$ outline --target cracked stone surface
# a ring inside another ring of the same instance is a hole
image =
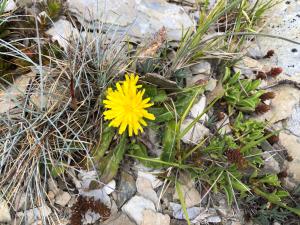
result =
[[[143,38],[155,33],[164,26],[167,31],[168,40],[180,40],[182,32],[182,29],[186,30],[194,25],[191,19],[181,6],[169,3],[163,0],[121,0],[117,1],[95,0],[68,0],[69,7],[70,11],[74,14],[81,23],[94,27],[103,26],[99,23],[103,22],[107,25],[102,28],[108,30],[117,30],[117,32],[122,33],[126,32],[130,36],[138,38]]]

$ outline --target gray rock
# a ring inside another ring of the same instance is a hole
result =
[[[111,181],[103,187],[103,191],[108,195],[109,195],[115,191],[116,187],[116,182],[117,181],[113,180]]]
[[[207,220],[213,221],[217,221],[221,219],[218,215],[216,209],[212,208],[207,209],[203,208],[201,208],[201,211],[198,215],[192,222],[195,223],[199,222],[202,223],[202,222],[206,223],[210,222]]]
[[[279,165],[279,164],[274,157],[276,154],[277,153],[273,154],[275,153],[272,154],[268,152],[263,152],[262,156],[264,160],[264,171],[268,172],[269,173],[276,173],[276,174],[280,172],[281,170],[280,166]]]
[[[210,75],[211,73],[211,64],[209,62],[205,61],[200,61],[200,62],[191,66],[190,68],[193,75],[202,74],[206,75]]]
[[[209,135],[210,132],[208,128],[207,128],[203,125],[202,124],[197,122],[182,138],[181,140],[185,143],[191,144],[195,144],[194,145],[200,142],[205,136]],[[185,120],[184,120],[180,128],[181,132],[182,131],[189,126],[192,121],[193,123],[193,119],[187,119]]]
[[[280,1],[280,3],[276,5],[266,12],[265,18],[269,18],[267,22],[268,26],[261,30],[262,33],[266,33],[272,35],[285,37],[291,40],[300,42],[299,29],[300,24],[300,20],[299,16],[300,6],[299,1],[289,1],[289,4],[286,4],[287,1]],[[288,75],[292,78],[300,79],[300,66],[299,62],[300,58],[300,50],[299,45],[294,44],[290,42],[284,41],[276,38],[258,37],[258,43],[264,53],[271,49],[275,50],[276,55],[270,59],[279,66],[283,68],[284,73]]]
[[[185,219],[184,213],[182,208],[181,204],[179,204],[171,202],[170,205],[170,206],[173,211],[173,216],[174,218],[182,220]],[[189,219],[192,220],[196,218],[199,214],[201,210],[201,208],[199,207],[190,207],[192,208],[187,208],[187,211]]]
[[[143,197],[137,195],[132,198],[122,207],[122,211],[124,212],[133,220],[139,225],[141,225],[143,221],[143,215],[145,210],[147,209],[155,211],[155,207],[152,201],[149,200]]]
[[[7,202],[5,200],[1,200],[3,201],[0,201],[0,223],[9,223],[11,221],[11,217],[9,208]]]
[[[83,189],[89,189],[90,183],[93,181],[98,180],[98,176],[97,171],[93,170],[88,171],[82,170],[81,170],[78,175],[78,177],[80,181],[81,185],[80,184],[82,190]]]
[[[26,221],[25,222],[25,224],[31,224],[38,221],[39,220],[43,218],[47,217],[52,213],[50,208],[46,205],[40,207],[27,210],[26,210],[22,212],[18,212],[17,211],[16,216],[20,222],[20,220]]]
[[[112,203],[110,198],[107,193],[111,194],[115,187],[115,181],[113,180],[107,184],[103,187],[98,188],[90,190],[89,185],[90,187],[91,182],[99,180],[98,177],[97,171],[93,170],[89,171],[83,171],[83,170],[78,174],[78,178],[80,179],[81,184],[81,188],[77,190],[79,190],[79,194],[86,197],[93,197],[95,200],[99,200],[109,208],[113,207],[112,206]]]
[[[100,224],[107,225],[135,225],[135,223],[131,221],[127,215],[121,212],[118,213],[107,220],[104,222]]]
[[[136,181],[137,192],[142,196],[146,198],[147,199],[151,200],[155,205],[158,204],[158,197],[152,186],[151,182],[147,179],[143,177],[139,176],[138,177]]]
[[[57,41],[60,46],[64,48],[64,49],[66,52],[68,48],[71,40],[76,39],[79,37],[79,31],[75,28],[73,26],[69,21],[62,19],[57,20],[59,21],[54,22],[52,27],[48,30],[47,29],[46,34],[50,35],[52,40],[55,41]]]
[[[222,220],[220,216],[211,216],[206,219],[208,223],[220,223]]]
[[[198,205],[201,201],[201,197],[200,194],[195,187],[195,186],[194,182],[190,179],[190,177],[184,174],[181,174],[179,179],[182,184],[181,186],[181,190],[183,194],[186,206],[188,208]],[[179,197],[177,191],[175,191],[173,198],[177,200],[179,200]]]
[[[102,217],[100,215],[99,213],[96,213],[90,210],[88,210],[83,217],[82,222],[83,225],[92,224],[93,224]]]
[[[300,105],[298,104],[293,108],[291,116],[287,119],[286,124],[286,129],[287,129],[292,133],[297,136],[300,137],[300,128],[299,130],[300,124]]]
[[[263,114],[257,116],[254,118],[260,121],[268,121],[271,123],[273,123],[286,119],[292,115],[294,107],[299,104],[300,98],[300,91],[294,88],[287,86],[283,86],[275,88],[273,90],[276,94],[275,98],[271,100],[271,110]]]
[[[255,74],[252,72],[255,71],[259,71],[268,72],[271,68],[271,67],[257,60],[253,59],[249,57],[243,57],[242,60],[235,64],[234,69],[235,72],[239,72],[243,75],[244,75],[248,78],[255,79]]]
[[[68,192],[60,191],[59,191],[55,198],[55,203],[63,207],[67,205],[71,198],[71,196]]]
[[[57,183],[54,179],[50,178],[47,183],[48,185],[48,190],[53,192],[55,195],[59,193],[60,189],[59,190],[58,185]]]
[[[293,159],[293,161],[287,163],[287,171],[297,183],[300,183],[300,150],[299,152],[300,146],[300,138],[294,135],[286,133],[287,132],[281,132],[279,136],[280,142],[286,149],[288,153]]]
[[[5,113],[12,109],[16,107],[20,104],[20,101],[17,99],[25,93],[27,86],[28,85],[30,80],[34,78],[36,74],[32,72],[29,73],[21,76],[15,79],[14,83],[4,90],[1,87],[0,94],[0,114]]]
[[[136,189],[135,180],[133,176],[126,172],[125,171],[121,171],[120,179],[118,184],[117,187],[117,191],[113,193],[114,198],[118,207],[120,207],[129,199],[136,193]]]
[[[175,219],[171,219],[171,223],[169,224],[174,225],[188,225],[188,223],[186,221],[182,220]]]
[[[198,83],[196,82],[203,81],[208,81],[209,77],[208,75],[203,74],[191,75],[193,74],[188,74],[186,77],[186,86],[189,87],[195,86]]]
[[[143,220],[142,225],[169,225],[170,223],[170,219],[169,215],[164,215],[160,213],[157,213],[151,210],[144,210],[143,215]]]
[[[84,189],[79,189],[80,196],[81,195],[85,197],[92,197],[96,200],[99,200],[109,208],[113,207],[112,206],[112,203],[110,198],[107,194],[103,189],[96,189],[92,190]]]
[[[191,117],[196,118],[200,115],[202,114],[206,107],[206,96],[204,95],[202,95],[199,100],[199,101],[194,104],[191,109],[190,112]],[[200,119],[200,120],[204,120],[205,119],[205,115],[203,115]]]
[[[205,86],[205,90],[208,91],[212,91],[216,88],[218,80],[214,79],[215,78],[210,78],[208,81],[207,85]]]
[[[16,3],[12,0],[8,0],[7,2],[6,0],[5,9],[4,7],[4,12],[8,12],[16,9],[17,7]]]
[[[167,31],[168,40],[180,40],[182,32],[193,26],[193,22],[180,6],[168,3],[163,0],[124,0],[116,1],[96,0],[68,0],[69,8],[70,10],[82,24],[89,24],[91,29],[102,25],[101,23],[108,25],[102,28],[113,32],[116,30],[120,33],[126,33],[133,37],[140,38],[144,38],[155,33],[164,26]]]
[[[161,186],[164,183],[154,174],[156,173],[160,173],[161,171],[144,172],[139,170],[138,173],[138,177],[142,177],[149,180],[151,183],[153,189],[155,189]]]

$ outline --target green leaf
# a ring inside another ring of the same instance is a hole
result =
[[[192,224],[191,223],[189,219],[189,216],[187,210],[185,199],[183,193],[181,189],[181,187],[180,183],[176,181],[176,190],[181,204],[184,214],[186,220],[188,224],[188,225]]]
[[[235,84],[239,79],[240,77],[240,72],[235,73],[228,81],[228,84],[231,85]]]
[[[115,134],[115,129],[112,127],[106,126],[103,131],[102,133],[99,141],[95,148],[92,151],[92,155],[94,159],[95,162],[99,162],[99,161],[103,156],[108,149],[113,138]]]
[[[232,184],[233,188],[241,192],[242,193],[249,191],[250,189],[249,187],[240,181],[232,180]]]
[[[289,192],[282,190],[278,190],[276,193],[277,196],[281,198],[287,197],[290,196]]]
[[[172,120],[167,123],[166,124],[165,130],[162,142],[163,146],[163,151],[161,155],[161,160],[162,160],[166,162],[174,162],[176,153],[175,149],[176,133],[176,122],[173,120]]]
[[[146,159],[152,159],[148,155],[146,146],[141,143],[136,143],[132,144],[131,144],[129,148],[130,148],[130,154],[135,157],[138,157],[138,160],[145,166],[149,168],[161,168],[163,165],[159,163],[151,161]],[[140,159],[143,158],[145,159]]]
[[[51,175],[55,178],[61,175],[65,172],[65,167],[63,166],[52,166],[51,169]]]
[[[233,200],[233,196],[234,194],[230,185],[231,184],[226,184],[228,185],[224,185],[223,188],[226,195],[227,201],[229,208],[232,204]]]
[[[109,182],[114,178],[118,171],[119,165],[123,158],[127,148],[127,133],[123,133],[119,142],[113,151],[111,152],[101,160],[100,165],[101,181],[105,183]]]
[[[278,178],[276,174],[269,174],[265,175],[262,179],[261,177],[258,181],[261,183],[270,184],[268,185],[276,186],[280,186],[280,180],[279,182]]]
[[[153,97],[150,99],[154,102],[162,102],[166,101],[168,97],[165,91],[163,90],[158,90],[156,94],[157,95]]]
[[[174,112],[168,110],[164,107],[161,107],[157,108],[149,108],[148,112],[154,114],[155,118],[155,123],[157,123],[166,122],[170,120],[175,119],[175,117]]]
[[[225,70],[224,76],[222,80],[223,83],[226,83],[230,77],[231,73],[230,68],[226,67]]]

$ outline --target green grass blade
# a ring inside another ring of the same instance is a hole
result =
[[[181,189],[181,185],[177,180],[176,183],[176,190],[181,204],[184,214],[186,220],[188,224],[188,225],[192,224],[191,223],[189,219],[189,216],[187,210],[186,204],[183,193]]]

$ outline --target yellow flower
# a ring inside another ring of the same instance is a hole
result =
[[[108,109],[104,113],[104,120],[111,120],[108,126],[119,127],[119,134],[122,134],[128,126],[128,133],[130,137],[134,134],[137,135],[139,131],[143,132],[142,126],[148,126],[144,118],[151,120],[155,120],[155,116],[145,109],[153,105],[153,103],[149,103],[150,98],[143,99],[143,97],[145,90],[138,90],[143,86],[137,84],[139,77],[133,74],[127,75],[129,74],[125,75],[126,80],[116,83],[116,91],[111,88],[108,89],[106,98],[103,102],[106,109]]]

